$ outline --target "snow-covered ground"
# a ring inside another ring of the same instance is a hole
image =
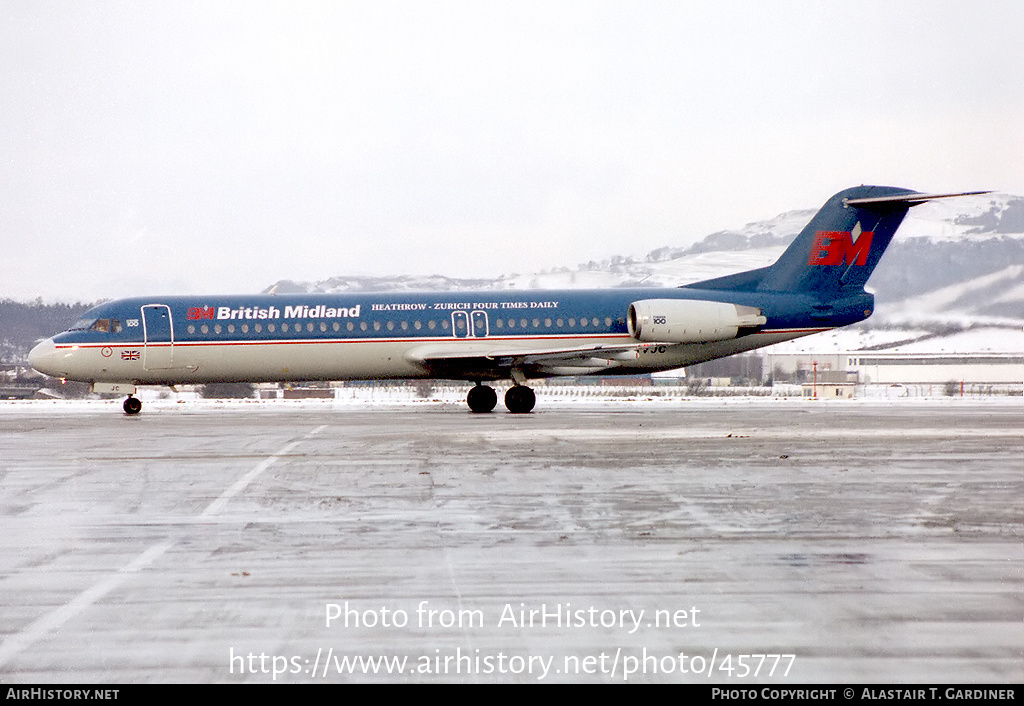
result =
[[[943,385],[902,384],[859,385],[853,400],[809,400],[800,385],[780,384],[773,387],[732,387],[706,388],[701,395],[693,395],[684,383],[679,385],[623,386],[562,385],[534,388],[537,395],[536,415],[549,410],[584,407],[607,409],[653,407],[673,410],[736,405],[778,408],[782,405],[853,405],[887,401],[894,404],[919,402],[925,400],[944,400],[950,404],[972,402],[1022,407],[1021,385],[965,385],[962,396],[959,387],[951,397]],[[411,387],[393,386],[337,388],[333,399],[202,399],[193,391],[173,393],[153,388],[140,388],[138,396],[144,403],[142,415],[191,414],[221,411],[226,413],[308,411],[313,410],[451,407],[454,412],[468,411],[465,401],[467,386],[439,386],[427,397],[422,397]],[[84,400],[28,400],[0,401],[0,414],[121,414],[122,399],[88,399]],[[500,402],[493,414],[506,414]],[[505,390],[499,387],[499,400]]]

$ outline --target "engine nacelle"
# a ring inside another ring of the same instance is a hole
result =
[[[756,329],[767,322],[760,309],[743,305],[703,300],[665,299],[638,300],[630,305],[627,320],[630,334],[637,340],[648,342],[700,343],[732,339]]]

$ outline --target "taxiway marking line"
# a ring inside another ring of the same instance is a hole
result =
[[[114,573],[89,587],[63,605],[46,613],[0,643],[0,669],[36,642],[60,627],[127,581],[131,576],[148,566],[165,553],[175,544],[175,540],[166,539],[149,547]],[[322,425],[297,440],[290,442],[260,463],[227,489],[201,513],[199,517],[209,517],[219,512],[229,500],[236,496],[278,459],[286,454],[301,442],[310,439],[324,429],[327,425]]]
[[[12,659],[50,632],[57,629],[69,620],[118,587],[129,577],[151,563],[168,550],[174,542],[166,540],[148,548],[129,563],[119,569],[112,575],[100,581],[79,594],[67,603],[45,614],[31,623],[26,628],[10,637],[0,645],[0,669]]]

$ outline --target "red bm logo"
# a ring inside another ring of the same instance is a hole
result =
[[[209,307],[207,308],[190,308],[187,313],[187,320],[215,319],[215,311],[214,307]]]
[[[861,232],[858,238],[854,239],[853,234],[849,232],[817,231],[808,261],[808,265],[840,265],[845,264],[862,266],[866,264],[874,232],[868,231]]]

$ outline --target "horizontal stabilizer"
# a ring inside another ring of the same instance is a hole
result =
[[[912,206],[932,200],[962,196],[977,195],[992,193],[991,191],[973,191],[964,192],[937,194],[929,194],[913,193],[884,196],[849,199],[844,199],[843,203],[847,205],[892,204],[905,204]]]

